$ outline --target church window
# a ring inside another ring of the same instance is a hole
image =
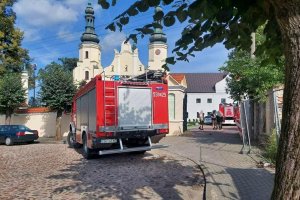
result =
[[[169,119],[171,120],[175,120],[175,94],[171,93],[168,95],[169,112]]]
[[[88,52],[89,51],[86,51],[85,54],[85,58],[88,59],[88,55],[89,57]]]
[[[89,80],[89,71],[85,71],[85,80]]]
[[[114,66],[111,67],[111,72],[114,72]]]
[[[129,71],[128,70],[128,66],[126,64],[125,68],[125,72]]]
[[[142,66],[139,66],[139,71],[142,71]]]

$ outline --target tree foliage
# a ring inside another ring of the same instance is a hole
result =
[[[2,75],[6,72],[22,72],[24,64],[29,70],[30,64],[29,66],[30,59],[28,55],[28,51],[21,47],[21,42],[23,38],[23,34],[19,29],[15,27],[15,22],[16,16],[12,9],[12,7],[16,0],[1,0],[0,5],[0,22],[1,20],[0,27],[0,75]]]
[[[47,106],[56,111],[61,112],[69,108],[70,108],[74,94],[75,94],[76,88],[73,83],[72,72],[68,71],[61,65],[55,62],[53,62],[44,68],[39,71],[39,78],[41,82],[40,87],[41,87],[39,95],[42,102]]]
[[[251,33],[255,32],[260,26],[265,25],[263,31],[266,39],[262,43],[258,45],[255,54],[265,59],[263,67],[267,64],[279,64],[283,54],[285,57],[285,80],[282,125],[277,157],[276,161],[277,165],[276,168],[275,181],[272,199],[300,199],[300,175],[299,171],[300,167],[300,145],[300,125],[299,121],[300,117],[299,109],[300,105],[300,87],[300,58],[299,54],[300,50],[300,0],[267,0],[263,1],[257,0],[246,0],[242,1],[230,0],[196,0],[192,1],[186,0],[137,0],[122,13],[115,18],[106,28],[114,31],[118,28],[120,31],[130,21],[130,17],[137,15],[161,4],[168,8],[166,12],[162,11],[157,12],[153,17],[154,22],[151,24],[146,24],[141,28],[137,28],[135,33],[130,34],[128,38],[136,41],[138,36],[142,36],[153,33],[153,28],[162,26],[158,21],[162,21],[164,26],[173,26],[176,22],[183,23],[184,27],[179,38],[175,44],[173,51],[176,55],[167,59],[166,62],[170,64],[175,64],[176,60],[181,60],[188,61],[188,56],[194,56],[194,52],[200,51],[217,43],[223,43],[227,49],[235,48],[239,50],[249,51],[251,43]],[[116,4],[118,0],[97,0],[104,10]],[[163,67],[168,68],[167,64]]]
[[[153,33],[153,28],[162,26],[157,21],[162,21],[165,27],[173,26],[176,22],[187,24],[182,30],[181,37],[176,41],[173,51],[177,56],[168,58],[166,63],[175,64],[176,60],[181,60],[188,61],[188,56],[194,56],[194,52],[200,51],[217,43],[223,43],[227,49],[236,48],[249,50],[251,43],[251,33],[256,31],[260,25],[264,25],[264,32],[267,39],[257,47],[257,54],[268,53],[268,61],[277,62],[277,58],[282,55],[281,34],[274,15],[273,9],[269,1],[234,1],[230,0],[222,1],[196,0],[197,1],[177,0],[156,0],[152,1],[146,0],[139,0],[129,6],[129,8],[115,18],[113,22],[105,28],[115,31],[117,27],[121,30],[129,21],[131,17],[137,15],[161,4],[169,7],[168,12],[164,13],[163,11],[156,13],[153,17],[154,22],[151,24],[146,24],[141,28],[137,28],[135,33],[133,33],[127,38],[137,41],[137,36],[142,36]],[[115,5],[117,1],[99,0],[99,4],[105,9]]]
[[[25,91],[23,88],[20,75],[15,73],[6,73],[0,80],[0,113],[4,113],[6,116],[7,121],[9,124],[11,115],[15,109],[25,102]]]
[[[77,66],[78,58],[72,58],[62,57],[64,58],[60,58],[58,59],[61,63],[64,69],[65,68],[67,70],[68,70],[72,72],[73,69]]]
[[[231,96],[234,100],[239,101],[245,98],[252,98],[256,100],[265,100],[266,95],[268,90],[279,84],[283,84],[284,78],[284,74],[283,61],[280,65],[268,64],[264,64],[264,59],[260,57],[252,58],[249,52],[240,50],[235,50],[229,54],[229,59],[224,66],[219,69],[222,71],[229,72],[229,78],[227,79],[228,91]]]

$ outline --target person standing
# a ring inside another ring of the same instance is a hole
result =
[[[199,128],[200,130],[204,130],[204,114],[202,110],[201,110],[199,114],[199,124],[200,124]]]
[[[217,112],[216,120],[217,122],[217,129],[222,129],[222,124],[223,118],[220,112]]]
[[[217,129],[217,125],[216,116],[216,112],[214,109],[211,115],[212,122],[213,128],[213,130]]]

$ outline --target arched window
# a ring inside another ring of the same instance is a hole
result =
[[[125,68],[125,72],[129,71],[128,70],[128,66],[126,64]]]
[[[142,71],[142,66],[140,65],[139,67],[139,71]]]
[[[169,120],[175,120],[175,94],[171,93],[168,95],[169,112]]]
[[[111,72],[114,72],[114,66],[112,64],[111,68]]]
[[[88,51],[85,51],[85,58],[88,59],[89,55],[88,56]]]
[[[85,80],[89,80],[89,71],[85,71]]]

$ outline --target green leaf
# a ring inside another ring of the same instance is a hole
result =
[[[178,21],[182,23],[183,22],[186,20],[188,15],[186,10],[183,10],[176,13],[177,19],[180,20]]]
[[[128,9],[127,14],[130,16],[134,16],[138,14],[138,10],[133,6],[132,6]]]
[[[163,0],[163,3],[166,5],[168,5],[174,1],[175,0]]]
[[[155,13],[153,16],[154,21],[158,21],[162,19],[164,16],[164,15],[163,11],[158,11],[160,12]]]
[[[116,28],[114,23],[112,23],[108,25],[105,29],[108,29],[114,32],[116,31]]]
[[[112,0],[112,6],[115,6],[116,5],[116,1],[118,0]]]
[[[175,21],[175,17],[172,15],[167,15],[164,17],[164,21],[163,21],[165,26],[168,27],[172,26],[173,24],[174,26]]]
[[[166,58],[166,63],[174,65],[176,62],[174,57],[170,57]]]
[[[149,9],[149,5],[144,1],[138,1],[137,3],[136,1],[136,6],[139,11],[141,12],[145,12]]]
[[[108,9],[110,6],[110,4],[105,0],[98,0],[98,2],[103,9]]]
[[[124,17],[120,18],[120,22],[123,26],[124,25],[128,24],[129,20],[129,17]]]
[[[148,4],[150,7],[154,7],[159,6],[160,2],[160,0],[146,0],[148,1]]]

